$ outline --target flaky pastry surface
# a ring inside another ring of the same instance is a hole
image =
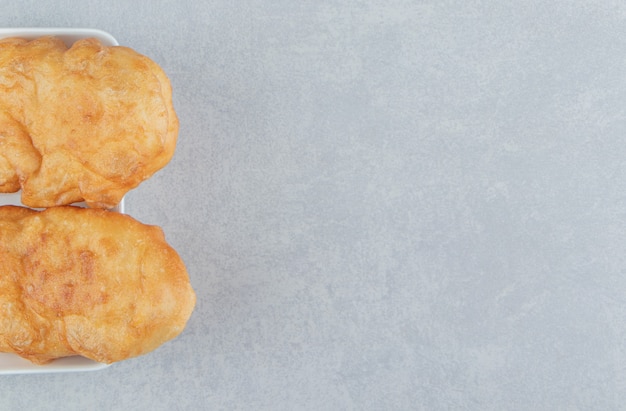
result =
[[[0,341],[0,352],[15,353],[37,364],[42,364],[61,357],[80,355],[106,364],[148,353],[180,333],[191,315],[196,298],[183,263],[178,255],[166,242],[160,228],[143,224],[128,216],[108,211],[67,206],[51,208],[41,212],[14,206],[1,206],[0,211]]]
[[[128,48],[103,46],[97,39],[78,40],[70,49],[57,37],[44,37],[31,41],[14,38],[0,40],[0,192],[15,192],[22,189],[22,203],[31,207],[48,207],[85,201],[91,206],[109,208],[118,204],[124,194],[167,164],[173,155],[178,132],[178,120],[173,107],[171,84],[161,68],[150,59]]]

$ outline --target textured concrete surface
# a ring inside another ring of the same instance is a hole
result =
[[[170,165],[128,195],[127,212],[143,222],[160,225],[185,260],[199,298],[197,308],[184,334],[151,354],[92,373],[0,377],[0,409],[449,410],[622,410],[626,401],[626,144],[626,7],[622,1],[518,2],[484,1],[162,1],[139,3],[115,0],[110,2],[76,2],[0,1],[0,26],[98,27],[160,63],[172,79],[181,126],[178,150]]]

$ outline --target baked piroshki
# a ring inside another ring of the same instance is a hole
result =
[[[14,206],[1,206],[0,212],[0,352],[14,353],[37,364],[43,364],[57,358],[78,355],[103,363],[111,363],[148,353],[181,333],[190,317],[196,301],[185,266],[176,251],[168,245],[160,228],[142,224],[129,216],[104,210],[65,206],[55,207],[40,211]]]
[[[22,203],[30,207],[50,207],[84,201],[92,207],[111,208],[118,204],[123,196],[168,163],[173,154],[178,134],[179,123],[173,107],[171,84],[164,72],[154,61],[126,47],[104,45],[95,38],[79,40],[69,48],[59,38],[48,36],[29,41],[18,38],[0,39],[0,192],[9,193],[21,190]]]

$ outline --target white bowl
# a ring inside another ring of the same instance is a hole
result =
[[[104,45],[111,46],[119,45],[115,38],[110,34],[100,30],[94,29],[68,28],[0,28],[0,38],[14,37],[18,37],[30,40],[49,35],[53,35],[60,38],[69,46],[80,39],[93,37],[99,39]]]
[[[14,354],[0,353],[0,375],[13,374],[21,374],[71,372],[101,370],[109,365],[96,362],[80,356],[69,357],[56,360],[46,365],[36,365]],[[60,38],[69,46],[79,39],[88,38],[98,38],[104,45],[111,46],[119,45],[116,39],[108,33],[100,30],[92,29],[66,28],[0,28],[0,38],[17,37],[28,39],[33,39],[44,36],[53,35]],[[0,205],[22,205],[20,201],[20,192],[11,194],[0,194]],[[124,199],[115,210],[124,213]]]

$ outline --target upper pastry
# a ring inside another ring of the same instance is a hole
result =
[[[32,41],[16,38],[0,39],[0,192],[15,192],[21,189],[22,204],[32,207],[48,207],[84,201],[92,207],[111,208],[118,204],[124,195],[167,164],[173,155],[178,133],[178,120],[173,107],[171,85],[163,70],[152,60],[126,47],[102,45],[97,39],[78,40],[69,48],[58,38],[47,36]]]

